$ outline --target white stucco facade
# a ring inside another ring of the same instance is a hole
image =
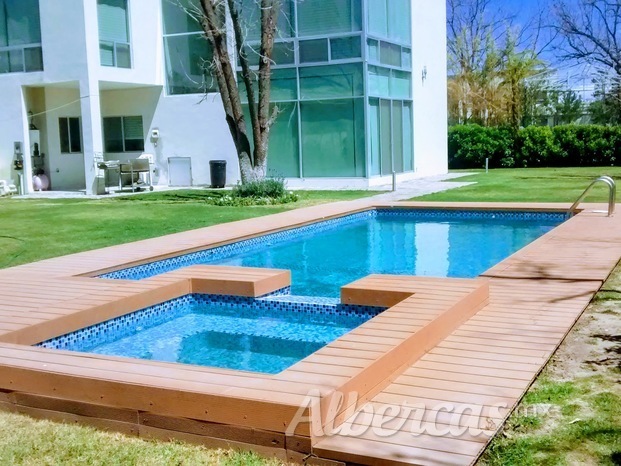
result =
[[[15,184],[23,173],[23,192],[32,192],[32,172],[34,167],[41,167],[49,178],[52,190],[83,190],[88,193],[96,192],[99,172],[94,161],[100,157],[109,160],[129,160],[144,153],[153,154],[155,163],[153,177],[155,184],[169,185],[168,160],[172,157],[190,157],[193,185],[210,184],[209,160],[227,160],[227,184],[234,184],[240,179],[237,160],[218,94],[167,95],[166,85],[161,0],[127,0],[131,61],[131,68],[101,66],[97,0],[39,0],[41,42],[44,71],[0,73],[0,180],[12,180]],[[446,139],[446,64],[445,5],[440,2],[412,0],[412,86],[415,171],[399,175],[399,179],[410,179],[425,175],[445,173],[447,169]],[[144,151],[105,152],[103,123],[105,117],[142,116]],[[304,187],[368,187],[390,183],[390,178],[385,175],[354,178],[291,179],[289,185]],[[80,118],[81,132],[81,152],[61,153],[59,118]],[[29,130],[31,121],[40,133],[40,158],[32,158]],[[15,170],[15,159],[23,159],[23,170]],[[15,142],[22,146],[22,155],[15,150]],[[152,139],[153,130],[159,131],[159,138]]]

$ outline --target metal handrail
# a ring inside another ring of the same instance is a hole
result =
[[[584,191],[581,195],[573,204],[570,208],[568,212],[570,215],[574,214],[578,206],[582,201],[593,186],[599,182],[602,182],[608,186],[609,188],[608,216],[612,216],[614,212],[615,208],[616,194],[616,184],[614,180],[610,177],[605,175],[599,177],[592,182]]]

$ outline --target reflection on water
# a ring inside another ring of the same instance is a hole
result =
[[[405,274],[430,276],[475,277],[554,227],[559,222],[540,220],[535,221],[498,219],[455,219],[440,221],[420,220],[404,217],[384,217],[380,216],[314,234],[310,233],[295,239],[260,246],[226,259],[210,262],[217,264],[280,268],[292,270],[292,294],[312,296],[324,296],[337,297],[341,286],[372,273]]]

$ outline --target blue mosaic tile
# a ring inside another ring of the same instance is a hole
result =
[[[353,317],[356,326],[382,312],[386,308],[378,307],[350,305],[328,302],[322,302],[312,297],[306,300],[289,301],[287,297],[279,301],[275,295],[256,299],[246,297],[223,295],[189,294],[128,314],[64,335],[40,343],[36,346],[55,349],[83,351],[135,334],[145,329],[154,327],[191,313],[194,306],[234,306],[236,316],[249,318],[264,317],[282,317],[286,312],[294,322],[296,314],[300,322],[306,322],[308,316],[313,314],[330,316],[330,321],[336,324],[342,323],[351,326]],[[294,328],[285,334],[278,334],[278,339],[299,340]],[[226,331],[232,335],[242,334],[232,328]],[[254,336],[275,338],[275,335],[263,335],[259,332]],[[318,342],[323,341],[320,337]]]

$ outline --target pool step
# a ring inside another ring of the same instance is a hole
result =
[[[342,302],[348,304],[382,306],[392,306],[379,315],[313,354],[290,369],[301,371],[318,364],[336,367],[339,373],[350,375],[331,393],[323,397],[320,404],[322,429],[320,435],[328,428],[337,427],[352,415],[352,411],[374,397],[397,378],[404,370],[433,348],[488,303],[489,288],[487,279],[456,279],[378,275],[371,275],[342,288]]]

